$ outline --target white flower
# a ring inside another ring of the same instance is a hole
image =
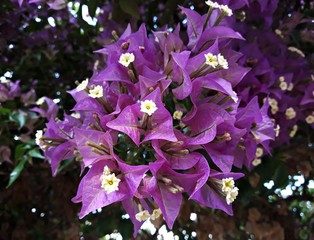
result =
[[[258,158],[262,156],[263,154],[263,149],[259,147],[256,149],[256,157]]]
[[[291,46],[287,48],[289,49],[288,50],[292,52],[294,52],[298,54],[302,57],[304,58],[305,56],[305,54],[299,49],[295,47]]]
[[[39,98],[36,102],[37,105],[42,105],[45,101],[45,97],[40,97],[42,98]]]
[[[160,217],[162,213],[159,207],[158,209],[154,209],[152,215],[150,216],[151,220],[155,220]]]
[[[284,91],[288,89],[288,84],[284,81],[280,82],[280,83],[279,87],[282,88],[280,89]]]
[[[136,220],[138,220],[140,222],[146,221],[150,216],[149,212],[146,210],[139,212],[135,215]]]
[[[219,53],[217,56],[217,58],[219,66],[220,66],[225,69],[228,69],[228,61],[223,57],[225,56],[223,56]]]
[[[144,100],[146,101],[141,101],[141,110],[139,111],[146,113],[150,116],[158,109],[155,103],[151,100]]]
[[[72,113],[71,116],[77,119],[80,119],[81,116],[80,113],[76,112],[74,113]]]
[[[5,84],[12,82],[10,80],[5,78],[6,77],[0,77],[0,83]]]
[[[183,116],[183,112],[179,110],[176,110],[173,114],[173,119],[177,120],[181,120],[182,116]]]
[[[114,173],[110,174],[103,173],[100,178],[101,182],[101,186],[108,194],[115,191],[119,190],[119,184],[121,180],[116,177]]]
[[[292,139],[295,135],[298,129],[298,127],[299,126],[295,125],[292,127],[292,129],[289,134],[289,135]]]
[[[208,0],[209,1],[205,1],[205,5],[206,3],[209,7],[214,8],[218,8],[221,6],[216,2],[215,2]]]
[[[314,116],[312,115],[310,115],[306,117],[305,120],[308,124],[313,124],[314,122]]]
[[[121,54],[119,61],[119,63],[126,67],[128,67],[130,63],[134,62],[135,58],[134,54],[132,53],[123,53],[125,54]]]
[[[47,145],[46,145],[44,140],[42,139],[43,135],[43,131],[41,130],[37,130],[35,136],[35,143],[43,150],[47,149]]]
[[[76,87],[76,91],[78,92],[86,89],[88,85],[89,80],[87,79],[85,80],[84,80]]]
[[[233,179],[231,176],[230,178],[226,178],[222,179],[222,188],[221,190],[226,193],[230,192],[234,187],[234,183],[235,184]]]
[[[296,117],[296,113],[294,109],[291,107],[287,109],[286,108],[285,115],[288,120],[294,119]]]
[[[239,189],[236,187],[235,186],[232,190],[227,193],[226,198],[227,204],[230,205],[233,201],[234,203],[234,201],[238,195],[238,193]]]
[[[280,82],[284,82],[285,81],[285,77],[284,76],[280,76],[279,79]]]
[[[103,87],[99,85],[97,86],[96,86],[92,89],[89,90],[89,96],[93,98],[99,98],[103,97]]]
[[[41,138],[43,137],[43,131],[41,130],[37,130],[35,136],[35,143],[39,146],[40,146],[42,142]]]
[[[218,62],[217,56],[210,53],[206,53],[208,54],[204,54],[205,58],[205,63],[210,66],[214,68],[216,68],[217,67],[219,63]]]
[[[252,165],[256,167],[257,166],[261,164],[262,160],[260,158],[256,158],[252,161]]]
[[[226,5],[220,5],[220,7],[219,7],[223,14],[224,14],[228,16],[232,16],[233,13],[231,9]]]

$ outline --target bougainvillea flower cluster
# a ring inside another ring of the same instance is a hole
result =
[[[187,18],[187,26],[188,44],[182,40],[179,24],[173,31],[156,31],[148,35],[144,24],[134,34],[129,26],[115,42],[98,51],[106,56],[106,67],[80,83],[77,87],[69,92],[76,101],[72,115],[65,115],[63,121],[51,118],[44,133],[38,131],[37,142],[51,163],[54,175],[61,161],[72,157],[81,162],[84,175],[79,185],[77,194],[72,201],[82,203],[81,218],[93,211],[120,201],[134,224],[135,235],[146,219],[154,220],[162,216],[171,229],[178,215],[184,194],[191,200],[214,209],[220,209],[231,215],[232,211],[231,203],[235,200],[240,190],[235,186],[235,180],[243,176],[240,172],[231,172],[232,167],[252,169],[254,161],[264,148],[268,152],[269,141],[275,137],[274,124],[268,116],[268,100],[263,103],[258,101],[257,97],[253,98],[246,104],[241,104],[241,99],[234,90],[250,69],[237,64],[242,54],[231,49],[230,41],[244,41],[239,33],[226,26],[219,24],[232,14],[232,10],[226,5],[213,4],[207,0],[208,13],[203,16],[192,10],[181,7]]]
[[[272,14],[264,20],[264,24],[258,28],[253,25],[246,22],[235,24],[236,27],[246,39],[245,44],[238,42],[240,46],[240,51],[244,55],[238,62],[243,66],[252,68],[236,88],[237,93],[241,96],[243,102],[249,102],[253,97],[258,97],[260,101],[268,101],[270,106],[269,115],[276,126],[277,140],[271,143],[274,146],[279,146],[290,141],[296,134],[298,130],[298,123],[303,122],[314,127],[314,82],[309,69],[308,63],[303,52],[294,46],[287,46],[282,39],[282,32],[278,29],[272,31],[269,27],[272,23],[272,15],[277,6],[278,1],[271,1],[271,6],[264,6],[265,1],[252,1],[251,5],[248,12],[252,13],[251,9],[253,9],[255,14],[255,18],[249,14],[248,22],[256,18],[261,18],[266,7]]]

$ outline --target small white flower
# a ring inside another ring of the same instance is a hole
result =
[[[150,116],[158,109],[155,103],[151,100],[144,100],[146,101],[141,101],[141,110],[139,111],[146,113]]]
[[[227,15],[228,16],[232,16],[233,14],[232,9],[231,9],[226,5],[220,5],[220,7],[219,7],[223,14]]]
[[[295,135],[298,129],[298,126],[296,125],[295,124],[292,128],[292,129],[289,134],[290,138],[293,138]]]
[[[74,113],[72,113],[71,116],[77,119],[80,119],[81,116],[80,113],[76,112]]]
[[[294,52],[298,54],[302,57],[304,58],[305,56],[305,54],[299,49],[295,47],[291,46],[287,48],[289,49],[288,50],[292,52]]]
[[[150,216],[151,220],[155,220],[159,218],[160,217],[162,213],[159,207],[158,209],[154,209],[152,215]]]
[[[173,114],[173,119],[177,120],[181,120],[182,116],[183,116],[183,112],[179,110],[176,110]]]
[[[262,160],[260,158],[256,158],[252,161],[252,165],[256,167],[257,166],[261,164]]]
[[[95,88],[89,90],[89,94],[88,95],[93,98],[99,98],[103,97],[103,87],[99,85],[97,86],[93,87]]]
[[[39,98],[36,102],[37,105],[42,105],[45,101],[45,97],[40,97],[42,98]]]
[[[289,85],[287,89],[288,91],[292,91],[294,87],[294,84],[293,83],[289,83]]]
[[[306,117],[305,120],[308,124],[313,124],[314,122],[314,116],[312,115],[310,115]]]
[[[114,173],[110,174],[107,174],[103,173],[100,178],[101,182],[101,186],[108,194],[115,191],[119,190],[119,184],[121,180],[116,177]]]
[[[296,117],[296,113],[294,109],[291,107],[287,109],[286,108],[285,115],[288,120],[294,119]]]
[[[284,91],[288,89],[288,84],[284,81],[280,82],[280,85],[279,86],[282,91]]]
[[[230,205],[233,201],[234,203],[234,201],[238,195],[238,193],[239,189],[236,187],[235,186],[232,190],[227,193],[226,198],[227,204]]]
[[[87,78],[86,80],[84,80],[76,87],[76,91],[78,92],[86,89],[88,85],[89,81]]]
[[[259,158],[263,155],[263,149],[259,147],[256,149],[256,157]]]
[[[217,56],[210,53],[206,53],[208,54],[204,54],[205,58],[205,63],[210,66],[214,68],[215,68],[219,65],[218,61]]]
[[[0,77],[0,83],[5,84],[12,82],[10,80],[5,78],[6,77]]]
[[[41,130],[37,130],[35,136],[35,143],[39,146],[40,146],[42,142],[41,138],[43,137],[43,131]]]
[[[145,220],[149,219],[150,215],[148,211],[146,210],[139,212],[135,215],[136,220],[138,220],[140,222],[147,221]]]
[[[222,188],[221,190],[226,193],[230,192],[234,187],[235,183],[232,177],[228,177],[230,178],[226,178],[222,179]]]
[[[228,62],[224,57],[224,56],[219,53],[217,56],[217,58],[219,66],[220,66],[224,69],[228,69]]]
[[[218,8],[221,6],[216,2],[215,2],[208,0],[209,1],[205,1],[205,5],[206,3],[209,7],[214,8]]]
[[[285,81],[285,77],[284,76],[280,76],[279,79],[280,82],[284,82]]]
[[[123,53],[125,54],[121,54],[119,61],[119,63],[126,67],[128,67],[130,63],[134,62],[135,58],[134,54],[132,53]]]

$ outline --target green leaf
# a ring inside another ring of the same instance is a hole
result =
[[[9,188],[16,180],[19,176],[23,169],[25,164],[28,160],[27,156],[24,155],[22,159],[19,163],[13,170],[10,175],[10,177],[8,185],[7,184],[6,188]]]
[[[286,166],[282,165],[280,165],[276,170],[273,177],[274,183],[276,188],[282,188],[286,187],[289,181],[288,176],[288,170]]]
[[[38,148],[35,148],[31,150],[28,152],[28,155],[31,157],[42,159],[45,159],[45,157],[43,156]]]
[[[32,147],[28,144],[24,144],[26,143],[18,145],[15,149],[15,159],[17,160],[21,159],[24,154],[25,154],[26,150],[30,149]]]
[[[137,19],[139,19],[140,15],[139,16],[138,5],[138,1],[134,0],[130,1],[131,0],[119,0],[119,4],[121,8],[124,12],[129,14],[133,17]]]
[[[25,124],[26,122],[26,114],[24,112],[20,111],[16,112],[15,112],[10,116],[10,120],[17,123],[20,130]]]
[[[7,108],[0,108],[0,114],[9,115],[11,114],[11,110]]]

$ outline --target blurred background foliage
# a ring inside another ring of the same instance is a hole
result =
[[[72,203],[71,199],[75,194],[79,181],[80,167],[72,160],[68,160],[56,177],[52,177],[49,163],[43,160],[41,154],[35,147],[33,130],[44,128],[44,117],[28,110],[29,106],[35,106],[35,101],[41,97],[46,96],[58,102],[60,109],[71,109],[73,101],[66,91],[75,87],[75,80],[80,81],[91,76],[94,69],[104,66],[104,59],[93,52],[112,40],[111,32],[115,30],[119,36],[129,22],[134,30],[143,22],[149,30],[155,30],[165,25],[172,27],[179,23],[184,28],[184,17],[176,5],[193,8],[200,13],[206,13],[204,1],[175,0],[171,1],[139,0],[119,0],[113,1],[95,0],[67,1],[65,7],[57,9],[44,1],[37,3],[22,2],[20,7],[16,1],[5,0],[0,3],[0,75],[14,81],[19,80],[23,97],[18,96],[0,106],[0,141],[10,149],[10,161],[3,161],[7,150],[1,149],[0,154],[0,239],[123,239],[132,239],[133,226],[119,204],[102,209],[81,220],[78,219],[79,205]],[[154,222],[138,234],[137,239],[303,239],[314,239],[314,144],[314,131],[306,126],[302,126],[290,145],[275,149],[272,156],[265,157],[262,164],[246,174],[246,178],[239,180],[240,196],[233,205],[235,213],[233,217],[228,216],[222,212],[201,207],[191,202],[185,201],[173,230],[169,233],[163,222]],[[288,46],[294,45],[306,53],[310,66],[314,68],[314,22],[314,7],[312,1],[280,1],[271,26],[273,30],[279,28],[283,33],[283,40]],[[248,9],[237,10],[238,17]],[[258,21],[250,23],[258,28]],[[25,93],[32,99],[26,101]],[[29,92],[33,87],[37,94]]]

